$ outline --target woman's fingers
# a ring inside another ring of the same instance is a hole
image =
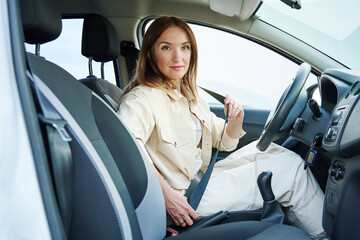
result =
[[[236,102],[232,100],[231,99],[227,105],[229,109],[227,113],[228,115],[228,119],[230,120],[234,120],[238,115],[240,113],[242,109],[239,103]],[[226,112],[225,113],[226,115]]]
[[[181,226],[185,227],[187,225],[192,225],[193,223],[192,219],[196,220],[198,219],[198,215],[197,214],[188,203],[187,198],[181,194],[177,192],[172,190],[163,179],[160,175],[156,168],[154,166],[155,172],[156,172],[162,188],[164,194],[164,198],[166,207],[166,210],[177,226],[181,225]]]
[[[199,217],[195,210],[189,205],[189,211],[188,212],[191,218],[196,221],[197,219],[198,221]]]
[[[186,211],[186,208],[177,208],[179,209],[175,209],[169,213],[172,218],[173,219],[175,224],[179,226],[179,225],[185,227],[183,226],[189,225],[189,226],[193,224],[193,220],[191,219],[189,214],[191,214]],[[196,219],[198,218],[196,213],[195,211]]]
[[[172,218],[174,223],[175,223],[175,225],[179,226],[180,224],[179,220],[178,220],[173,216],[170,214],[171,218]]]
[[[182,224],[184,222],[181,217],[178,213],[178,210],[174,208],[170,208],[169,210],[168,208],[168,212],[171,217],[172,218],[174,222],[177,226]]]
[[[189,225],[189,226],[193,224],[193,220],[197,220],[198,219],[198,215],[186,201],[186,205],[181,209],[180,216],[180,220],[179,218],[180,224],[181,226],[186,225],[184,226]]]
[[[225,107],[224,108],[225,115],[227,114],[228,119],[231,121],[235,120],[238,121],[242,121],[243,115],[244,117],[243,110],[243,106],[237,102],[230,98],[229,94],[227,94],[224,100]]]
[[[193,224],[193,220],[197,220],[198,219],[198,215],[197,214],[187,202],[187,198],[182,195],[179,194],[174,192],[171,192],[170,194],[165,197],[167,205],[167,211],[173,220],[176,225],[184,227],[188,225],[192,225]]]
[[[184,220],[187,226],[188,224],[189,226],[193,224],[193,220],[198,220],[198,215],[194,210],[188,203],[187,205],[184,209],[186,213],[186,215],[184,219]]]
[[[234,104],[234,102],[230,97],[228,93],[225,97],[224,102],[225,106],[224,108],[225,116],[226,114],[229,119],[233,114]]]

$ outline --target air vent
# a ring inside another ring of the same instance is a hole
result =
[[[360,82],[359,80],[354,83],[352,85],[349,91],[346,95],[345,99],[348,98],[354,91],[356,92],[352,95],[356,95],[360,93],[360,88],[358,88]]]

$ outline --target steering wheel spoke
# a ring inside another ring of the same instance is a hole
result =
[[[271,112],[256,147],[261,151],[265,151],[280,132],[287,130],[291,127],[293,123],[300,114],[304,108],[306,104],[307,97],[305,94],[305,100],[301,100],[298,105],[296,103],[300,96],[311,70],[311,66],[307,63],[302,63],[291,85],[285,90],[276,107],[274,111]]]

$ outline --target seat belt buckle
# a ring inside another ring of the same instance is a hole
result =
[[[167,237],[172,236],[178,236],[179,234],[179,232],[169,227],[167,227],[166,230],[166,235]]]
[[[56,130],[63,141],[68,142],[72,141],[72,139],[65,128],[65,127],[67,123],[65,120],[61,119],[53,119],[45,118],[42,114],[38,114],[38,116],[41,122],[47,124],[51,126]]]

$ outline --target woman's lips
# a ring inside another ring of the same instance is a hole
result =
[[[171,69],[176,70],[177,70],[177,71],[182,69],[184,67],[182,66],[170,66]]]

